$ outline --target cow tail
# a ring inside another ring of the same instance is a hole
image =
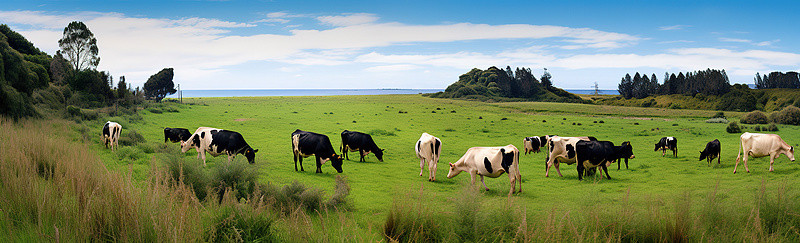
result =
[[[741,157],[741,155],[743,148],[743,143],[740,137],[740,146],[738,146],[738,149],[736,162],[738,163]],[[721,147],[720,150],[721,152]]]

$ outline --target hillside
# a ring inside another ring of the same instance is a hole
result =
[[[800,105],[800,90],[794,89],[751,89],[738,85],[734,85],[732,91],[722,96],[698,94],[693,96],[689,95],[675,94],[651,96],[639,99],[635,98],[626,99],[620,96],[595,99],[595,103],[605,105],[610,105],[640,107],[656,107],[661,108],[684,109],[718,110],[729,111],[744,111],[761,110],[767,112],[779,110],[787,106],[792,105],[796,106]]]
[[[23,36],[12,30],[6,25],[0,25],[0,114],[5,114],[15,118],[34,115],[36,112],[31,103],[31,94],[36,90],[47,86],[50,80],[50,75],[48,72],[51,60],[50,56],[36,48],[27,40]]]
[[[546,72],[542,77],[541,82],[532,75],[530,69],[526,68],[518,68],[513,72],[509,66],[504,70],[493,66],[485,70],[475,68],[468,72],[460,76],[458,81],[448,86],[445,91],[428,95],[434,98],[450,98],[469,99],[487,101],[535,101],[554,102],[577,103],[591,103],[581,98],[562,89],[552,86],[551,75]]]

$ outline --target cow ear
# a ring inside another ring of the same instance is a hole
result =
[[[252,153],[256,153],[260,150],[256,149],[252,151],[254,152]]]
[[[454,167],[454,164],[453,163],[449,163],[450,167]]]
[[[386,150],[385,149],[381,149],[382,152]]]
[[[503,148],[501,148],[500,151],[501,153],[505,153],[505,149]]]

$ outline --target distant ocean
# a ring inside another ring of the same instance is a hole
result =
[[[247,90],[182,90],[183,97],[189,98],[192,97],[226,97],[271,96],[326,96],[349,95],[375,95],[406,94],[433,93],[444,90],[442,89],[249,89]],[[568,92],[579,94],[593,94],[595,90],[575,90],[567,89]],[[619,93],[615,90],[600,90],[600,94],[611,95],[616,95]],[[178,98],[177,93],[166,98]]]

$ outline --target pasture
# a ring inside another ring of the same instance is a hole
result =
[[[133,179],[146,181],[152,158],[160,155],[149,149],[163,142],[163,127],[182,127],[194,131],[199,125],[239,131],[252,147],[259,150],[252,169],[257,170],[260,181],[283,185],[296,181],[325,190],[328,195],[332,194],[337,173],[329,164],[322,165],[323,174],[314,174],[314,156],[304,159],[305,172],[295,172],[292,156],[290,135],[296,128],[328,135],[338,153],[341,130],[368,132],[385,152],[383,163],[370,154],[364,162],[358,162],[357,152],[351,152],[350,160],[344,162],[343,173],[350,185],[353,210],[347,213],[358,223],[352,230],[371,239],[382,239],[381,229],[394,202],[408,197],[423,201],[431,211],[446,216],[471,177],[464,173],[447,180],[448,163],[457,161],[468,148],[476,146],[500,146],[511,144],[523,151],[522,137],[553,134],[563,136],[592,136],[618,144],[630,140],[636,157],[619,171],[615,163],[609,168],[610,180],[597,176],[578,181],[575,165],[561,165],[562,178],[552,169],[549,179],[544,176],[545,152],[519,156],[523,193],[512,196],[511,202],[529,217],[538,218],[548,215],[580,214],[592,210],[595,205],[636,208],[645,211],[673,211],[677,199],[685,199],[690,212],[699,212],[712,192],[717,203],[746,216],[763,188],[781,188],[795,202],[800,166],[783,156],[775,160],[775,172],[768,172],[769,158],[750,159],[750,174],[741,168],[738,174],[732,173],[741,134],[725,133],[726,124],[703,122],[717,112],[707,111],[617,107],[577,104],[538,103],[533,102],[495,103],[426,98],[419,95],[383,95],[371,96],[202,98],[184,99],[185,104],[165,104],[178,112],[142,110],[143,121],[131,121],[122,117],[111,117],[124,127],[123,134],[135,130],[147,140],[146,145],[123,148],[116,152],[105,150],[99,141],[93,147],[111,170],[133,171]],[[427,164],[422,177],[413,146],[423,131],[442,139],[442,153],[434,182],[427,182]],[[486,205],[508,205],[509,178],[503,174],[500,178],[486,178],[486,184],[492,190],[478,193]],[[699,152],[709,140],[721,140],[722,154],[720,165],[698,161]],[[664,135],[678,138],[678,158],[653,151],[654,145]],[[780,125],[778,134],[792,146],[800,144],[800,127]],[[226,156],[208,157],[208,170],[226,161]],[[730,120],[735,120],[739,113],[725,112]],[[196,153],[192,149],[185,156],[194,160]],[[179,150],[179,145],[170,143],[169,149]],[[105,121],[97,121],[97,134]],[[241,155],[235,159],[245,161]]]

